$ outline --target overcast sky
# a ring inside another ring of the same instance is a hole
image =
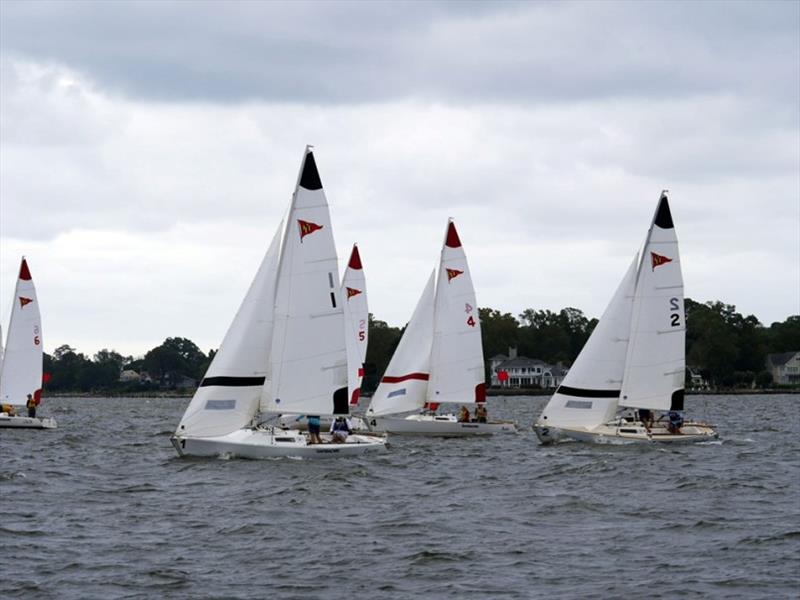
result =
[[[395,326],[406,323],[439,252],[448,215],[455,218],[470,262],[479,304],[518,314],[525,309],[581,308],[590,318],[600,315],[645,235],[662,188],[668,188],[681,251],[687,297],[723,301],[767,324],[800,313],[800,2],[544,2],[538,3],[18,2],[0,1],[0,316],[6,329],[20,255],[27,255],[40,298],[46,351],[67,343],[89,355],[106,346],[136,356],[171,336],[189,337],[205,351],[219,345],[290,199],[305,144],[312,144],[329,202],[342,268],[352,243],[358,241],[367,277],[371,312]]]

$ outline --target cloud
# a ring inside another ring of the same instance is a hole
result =
[[[89,353],[108,345],[127,353],[141,353],[171,335],[189,336],[205,349],[218,346],[290,198],[305,143],[313,143],[332,213],[341,266],[353,241],[359,242],[368,279],[371,311],[395,326],[406,322],[439,252],[447,216],[455,217],[471,264],[480,304],[519,314],[523,309],[574,306],[598,317],[645,234],[661,189],[670,188],[688,295],[697,300],[723,300],[769,323],[800,311],[798,55],[787,51],[798,27],[789,18],[793,4],[727,5],[617,4],[422,4],[412,12],[400,4],[308,4],[238,3],[223,12],[215,4],[3,4],[0,8],[0,301],[4,322],[20,254],[28,254],[45,312],[45,348],[67,343]],[[163,62],[162,81],[149,69],[152,62]],[[305,73],[305,88],[295,86],[295,73]],[[539,77],[531,61],[550,71]]]
[[[599,98],[681,97],[731,92],[760,96],[797,97],[797,75],[786,77],[795,63],[800,9],[796,3],[576,2],[419,3],[307,2],[163,2],[153,3],[131,2],[3,2],[0,24],[0,52],[25,56],[42,63],[59,62],[85,73],[106,88],[137,98],[179,101],[254,101],[320,103],[367,103],[414,99],[467,103],[478,102],[522,103]]]

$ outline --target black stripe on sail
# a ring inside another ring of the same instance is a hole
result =
[[[217,386],[234,387],[259,386],[264,384],[265,380],[265,377],[235,377],[219,376],[217,377],[204,378],[201,382],[199,387]]]
[[[315,161],[314,156],[312,152],[308,152],[306,156],[300,180],[300,186],[308,190],[317,190],[322,189],[322,185]]]
[[[556,391],[557,394],[568,395],[568,396],[592,398],[618,398],[622,390],[608,390],[588,389],[574,388],[566,386],[560,386]]]
[[[679,411],[684,411],[684,389],[680,389],[672,393],[671,399],[671,403],[670,410]]]
[[[666,193],[662,192],[654,221],[655,225],[663,229],[672,229],[674,226],[670,210]]]

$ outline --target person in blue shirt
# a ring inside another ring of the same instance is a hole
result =
[[[684,423],[684,419],[680,412],[676,411],[669,411],[668,416],[669,421],[668,425],[668,429],[670,433],[675,434],[679,434],[681,428]]]
[[[317,415],[309,415],[305,418],[307,418],[309,438],[309,444],[323,444],[322,440],[320,436],[320,417]]]

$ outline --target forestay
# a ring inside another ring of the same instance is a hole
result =
[[[308,148],[288,216],[279,263],[275,305],[275,317],[268,376],[264,391],[267,412],[325,415],[348,413],[347,384],[347,367],[344,334],[344,323],[337,260],[328,206],[312,152]]]
[[[484,364],[480,325],[475,293],[466,256],[454,224],[451,218],[448,223],[441,254],[435,300],[434,332],[431,354],[430,381],[428,387],[428,402],[452,402],[464,404],[486,401]]]
[[[0,402],[24,407],[27,402],[27,396],[31,394],[38,403],[41,397],[43,366],[43,345],[40,310],[35,288],[26,259],[22,257],[18,279],[16,283],[6,345],[4,350],[0,378]]]
[[[638,264],[638,253],[634,258],[626,273],[592,333],[559,387],[543,411],[542,418],[547,424],[556,427],[582,427],[591,428],[606,422],[612,418],[616,411],[622,383],[628,346],[631,315]]]
[[[685,369],[685,322],[683,285],[677,239],[666,194],[662,193],[643,251],[638,273],[632,311],[631,330],[621,396],[619,404],[623,406],[660,410],[683,409]]]
[[[369,313],[367,297],[366,281],[357,245],[354,245],[342,282],[341,296],[343,304],[348,376],[348,395],[351,407],[358,404],[368,344],[368,323]]]
[[[379,416],[415,410],[423,407],[427,397],[431,350],[433,334],[434,308],[434,281],[435,272],[431,272],[425,287],[409,322],[386,370],[385,374],[373,396],[368,412],[368,416]]]
[[[177,433],[200,437],[210,437],[228,434],[249,424],[258,411],[269,359],[273,328],[273,313],[279,252],[283,229],[283,223],[278,228],[262,262],[240,307],[179,425]]]

